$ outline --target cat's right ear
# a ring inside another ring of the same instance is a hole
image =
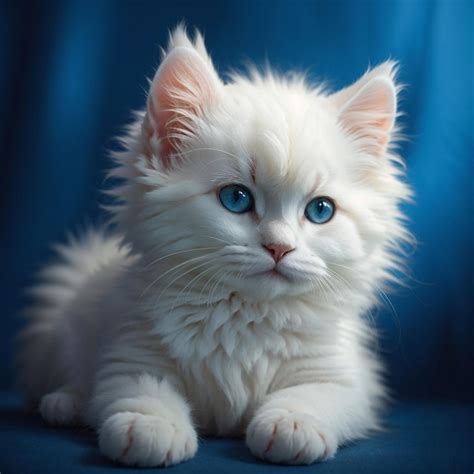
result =
[[[339,122],[345,131],[350,135],[361,150],[378,157],[384,154],[393,136],[397,115],[397,94],[400,89],[395,80],[398,65],[392,61],[388,61],[369,71],[354,84],[334,94],[330,98],[337,108]]]
[[[196,120],[204,116],[206,112],[218,99],[222,84],[208,57],[204,56],[202,52],[192,47],[184,46],[176,46],[165,57],[152,80],[147,102],[147,109],[143,127],[143,134],[147,144],[147,153],[149,160],[156,160],[162,169],[166,169],[172,166],[179,158],[179,153],[186,141],[193,136]]]

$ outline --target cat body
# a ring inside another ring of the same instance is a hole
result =
[[[385,395],[379,362],[371,348],[375,336],[364,318],[398,265],[399,244],[408,238],[398,204],[411,196],[402,179],[397,157],[389,151],[395,135],[396,93],[394,63],[386,63],[365,74],[357,83],[333,95],[306,85],[302,78],[286,79],[252,72],[249,77],[234,75],[228,85],[220,81],[198,33],[193,43],[180,26],[174,33],[151,87],[146,109],[129,128],[112,174],[123,183],[114,189],[114,232],[94,231],[60,248],[61,262],[47,268],[35,292],[38,301],[29,309],[31,321],[21,336],[20,378],[31,406],[37,406],[47,422],[60,425],[83,423],[98,429],[100,450],[110,458],[129,465],[153,466],[174,464],[192,457],[197,449],[197,434],[244,437],[253,454],[272,462],[306,464],[331,457],[340,445],[376,430]]]

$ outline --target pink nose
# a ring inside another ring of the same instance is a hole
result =
[[[265,249],[270,253],[276,263],[281,260],[284,256],[295,249],[295,248],[289,245],[285,244],[262,244]]]

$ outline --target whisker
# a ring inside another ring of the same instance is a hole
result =
[[[238,244],[234,242],[230,242],[226,240],[212,236],[207,235],[203,235],[199,237],[203,237],[208,238],[227,244],[226,245],[232,246],[233,245],[238,245]]]
[[[198,275],[193,278],[185,285],[183,289],[179,291],[178,295],[176,296],[171,309],[170,312],[172,312],[178,299],[183,292],[189,287],[189,289],[187,293],[184,297],[184,301],[186,302],[190,292],[193,288],[192,284],[194,283],[194,285],[207,273],[215,269],[217,265],[213,264],[215,265],[212,265],[208,268],[198,273]]]
[[[191,263],[197,260],[199,260],[208,257],[209,253],[205,255],[196,257],[189,260],[187,260],[176,265],[168,270],[162,274],[161,274],[146,287],[141,294],[139,298],[141,299],[150,288],[154,286],[157,282],[168,274],[183,266]]]
[[[387,304],[394,319],[397,328],[398,334],[398,341],[397,343],[399,347],[401,343],[401,337],[402,333],[400,320],[397,312],[395,308],[387,294],[380,288],[376,285],[375,284],[375,288],[377,292],[381,295],[383,301]]]
[[[194,252],[192,251],[209,250],[218,249],[221,247],[214,246],[212,247],[200,247],[173,252],[166,255],[160,257],[154,260],[147,264],[144,268],[147,269],[151,266],[152,266],[161,261],[172,256],[180,255],[185,253]]]
[[[337,266],[348,270],[353,271],[353,268],[343,265],[333,262],[329,262],[328,260],[326,263],[330,265]]]
[[[208,303],[208,307],[210,305],[216,291],[219,285],[223,280],[223,278],[229,274],[229,272],[224,272],[221,277],[217,280],[217,282],[214,286],[209,295]]]
[[[210,286],[212,283],[217,277],[219,275],[223,272],[227,271],[226,270],[225,268],[221,268],[217,270],[215,274],[210,277],[209,279],[204,285],[199,294],[198,299],[199,300],[201,300],[201,296],[202,298],[204,292],[208,286]],[[206,303],[206,307],[208,304],[209,303]]]
[[[340,296],[337,291],[337,289],[333,284],[330,275],[327,275],[320,280],[322,284],[325,284],[329,290],[334,296],[337,299],[335,300],[339,300]]]
[[[184,276],[185,276],[191,272],[208,264],[210,262],[203,262],[189,269],[184,272],[181,273],[170,282],[168,284],[160,293],[155,301],[155,309],[164,292],[171,286],[171,285]]]

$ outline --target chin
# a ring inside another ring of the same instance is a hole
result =
[[[234,289],[244,296],[259,301],[267,301],[273,299],[290,296],[296,296],[308,292],[311,287],[310,283],[306,281],[298,280],[274,271],[266,271],[268,272],[244,276],[235,281]]]

